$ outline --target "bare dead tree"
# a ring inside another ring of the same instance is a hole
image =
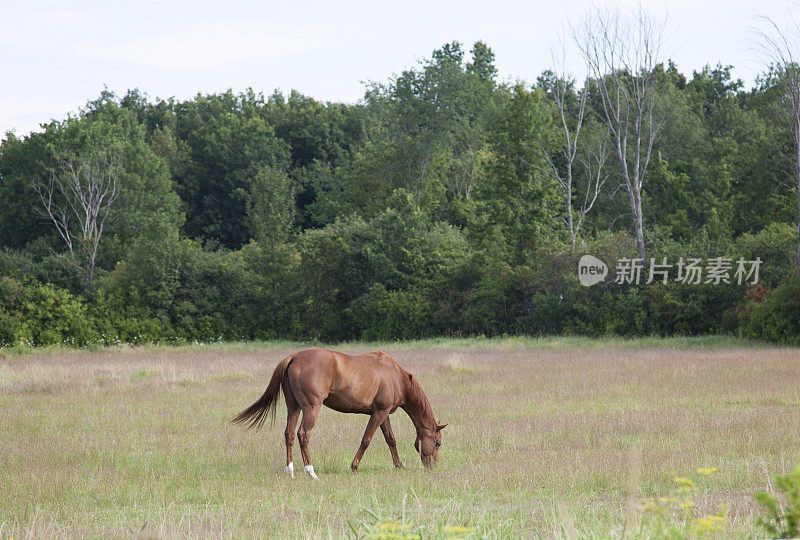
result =
[[[620,169],[622,187],[627,191],[639,256],[645,260],[646,252],[643,231],[642,191],[656,136],[665,121],[656,112],[656,83],[654,69],[657,65],[662,44],[665,21],[658,22],[640,6],[631,14],[618,10],[595,11],[586,16],[580,26],[573,28],[572,35],[587,65],[590,76],[596,80],[601,105],[600,116],[607,128]]]
[[[604,169],[605,164],[608,156],[608,138],[603,136],[597,140],[594,144],[587,144],[583,153],[579,158],[585,173],[587,179],[586,190],[584,194],[584,198],[579,210],[577,223],[575,225],[575,237],[579,234],[583,220],[587,213],[591,210],[599,195],[608,177]]]
[[[771,18],[764,16],[760,18],[766,28],[757,30],[760,40],[759,47],[766,61],[773,68],[780,94],[782,110],[788,122],[793,141],[793,170],[792,187],[797,190],[797,220],[798,242],[796,254],[796,263],[800,268],[800,63],[800,24],[795,16],[791,13],[779,24]]]
[[[586,88],[576,93],[577,103],[570,103],[570,94],[572,83],[567,76],[565,66],[566,46],[562,38],[558,53],[553,51],[553,75],[551,95],[557,109],[560,121],[559,130],[562,138],[561,153],[563,160],[563,171],[548,151],[543,152],[554,177],[564,192],[565,200],[565,213],[564,222],[569,235],[571,249],[574,249],[584,218],[593,206],[607,177],[602,171],[607,155],[606,138],[601,139],[596,147],[586,146],[583,155],[578,155],[581,148],[581,134],[588,111]],[[586,192],[580,205],[577,209],[577,219],[573,208],[574,168],[576,160],[582,164],[587,178]]]
[[[39,195],[42,203],[42,212],[54,225],[68,249],[71,260],[82,269],[88,289],[93,278],[98,250],[106,221],[119,195],[119,179],[122,169],[119,159],[114,151],[105,148],[92,150],[84,154],[69,153],[56,157],[57,164],[46,179],[34,179],[34,188]]]

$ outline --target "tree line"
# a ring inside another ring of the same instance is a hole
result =
[[[732,77],[732,66],[709,66],[688,76],[659,54],[660,25],[641,11],[626,17],[608,13],[589,16],[567,37],[585,60],[588,77],[581,85],[563,68],[564,48],[534,83],[499,81],[492,49],[486,43],[447,43],[413,67],[385,81],[369,83],[359,104],[323,103],[298,93],[223,92],[186,99],[152,99],[137,89],[120,96],[106,90],[77,113],[21,138],[9,131],[0,145],[0,344],[29,345],[286,338],[303,340],[398,339],[440,336],[523,334],[659,335],[727,333],[800,344],[800,242],[798,70],[779,31],[765,42],[774,54],[751,89]],[[578,283],[577,260],[588,253],[613,266],[616,260],[638,258],[645,267],[667,259],[728,257],[762,261],[759,283],[683,283],[670,279],[645,285],[608,280],[588,288]]]

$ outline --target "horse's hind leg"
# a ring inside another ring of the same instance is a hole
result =
[[[386,442],[389,447],[394,465],[397,468],[403,468],[403,467],[398,454],[395,437],[392,430],[389,416],[387,416],[385,421],[380,426]]]
[[[281,384],[287,409],[287,422],[285,431],[286,459],[286,465],[285,472],[292,478],[294,478],[294,469],[292,457],[292,452],[295,435],[294,432],[301,410],[292,390],[288,376],[288,365]]]
[[[287,409],[287,422],[285,432],[286,456],[286,465],[285,472],[292,478],[294,478],[294,469],[292,456],[292,452],[295,435],[294,431],[298,421],[301,410],[296,400],[290,390],[286,391],[287,387],[285,385],[284,392]]]
[[[310,438],[310,432],[314,427],[320,408],[320,404],[307,407],[303,407],[302,410],[303,415],[298,433],[298,437],[305,468],[305,472],[313,479],[318,480],[318,477],[315,472],[310,460],[309,446]]]

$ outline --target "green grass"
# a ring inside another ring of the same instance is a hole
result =
[[[717,337],[710,338],[591,341],[577,338],[436,340],[398,344],[344,344],[341,349],[384,348],[421,380],[439,420],[447,423],[439,468],[426,472],[413,449],[413,428],[402,410],[391,416],[405,470],[394,471],[387,447],[378,433],[354,476],[348,469],[367,419],[323,409],[311,440],[312,461],[322,481],[316,483],[303,476],[299,448],[295,446],[296,479],[284,477],[283,402],[274,427],[244,432],[227,421],[261,394],[276,363],[297,345],[220,344],[182,347],[146,346],[14,356],[0,360],[0,536],[315,537],[418,535],[425,537],[650,537],[671,527],[686,527],[726,506],[723,537],[757,536],[755,492],[769,490],[772,476],[792,469],[800,455],[800,352],[790,348],[769,348]],[[695,505],[689,518],[669,500],[679,487],[674,478],[693,477],[697,488],[687,495]],[[697,473],[696,468],[717,467],[709,477]],[[663,505],[663,516],[651,508]]]

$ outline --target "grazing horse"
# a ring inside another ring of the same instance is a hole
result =
[[[430,468],[436,464],[441,443],[441,430],[446,426],[437,423],[428,400],[416,378],[405,370],[389,355],[380,351],[354,355],[316,348],[299,351],[285,358],[276,366],[265,392],[256,402],[233,418],[230,422],[260,427],[268,413],[272,414],[273,423],[279,388],[282,388],[287,408],[287,422],[285,431],[286,457],[287,464],[285,471],[290,477],[294,477],[292,454],[295,427],[301,412],[303,416],[297,434],[306,473],[314,479],[318,479],[311,462],[309,450],[310,435],[322,404],[338,412],[366,414],[370,416],[363,438],[351,465],[354,474],[379,425],[389,447],[395,467],[402,468],[390,422],[389,415],[399,407],[407,413],[416,428],[415,448],[420,454],[423,465]]]

